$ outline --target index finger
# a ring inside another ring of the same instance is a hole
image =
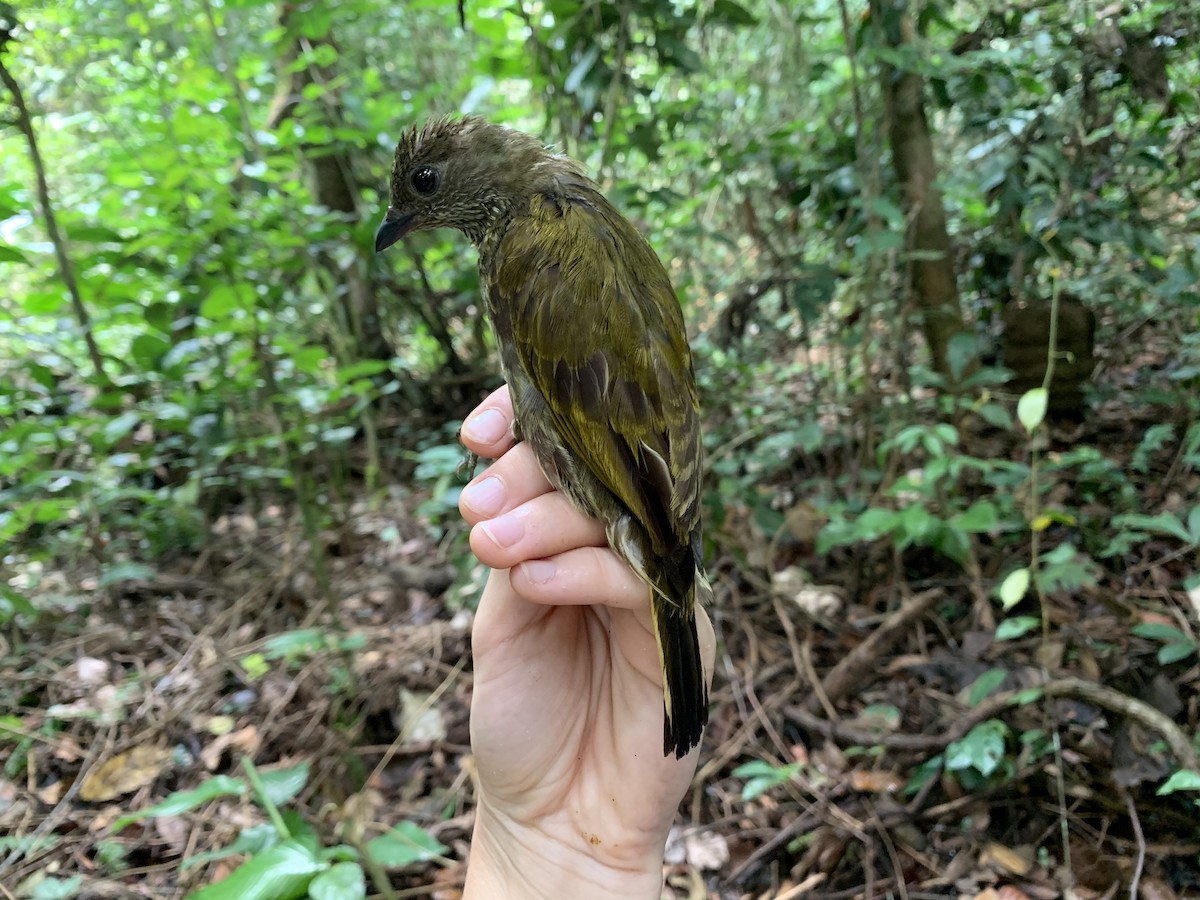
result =
[[[513,411],[507,384],[497,389],[467,416],[460,431],[460,439],[468,450],[486,459],[499,459],[515,442],[513,431]]]

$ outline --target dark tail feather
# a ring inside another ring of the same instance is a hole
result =
[[[664,677],[664,754],[681,758],[700,742],[708,717],[708,692],[701,657],[693,603],[688,601],[683,609],[655,592],[652,611]],[[695,578],[700,581],[703,577],[698,571]]]

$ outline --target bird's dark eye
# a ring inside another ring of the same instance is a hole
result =
[[[418,167],[412,171],[409,177],[409,181],[414,191],[419,195],[426,196],[434,194],[440,185],[440,175],[437,169],[428,165]]]

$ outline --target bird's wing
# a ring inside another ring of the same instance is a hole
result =
[[[511,221],[490,266],[492,315],[508,321],[523,368],[547,405],[553,425],[571,451],[645,527],[657,554],[673,554],[698,540],[701,450],[696,387],[681,309],[662,264],[641,234],[597,193],[567,196],[535,194],[528,214]]]

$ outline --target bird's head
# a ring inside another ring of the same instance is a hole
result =
[[[382,251],[412,231],[442,227],[457,227],[477,243],[489,226],[531,193],[541,162],[555,159],[534,137],[476,118],[438,118],[421,127],[411,127],[402,134],[397,147],[391,174],[388,211],[376,234],[375,251]]]

